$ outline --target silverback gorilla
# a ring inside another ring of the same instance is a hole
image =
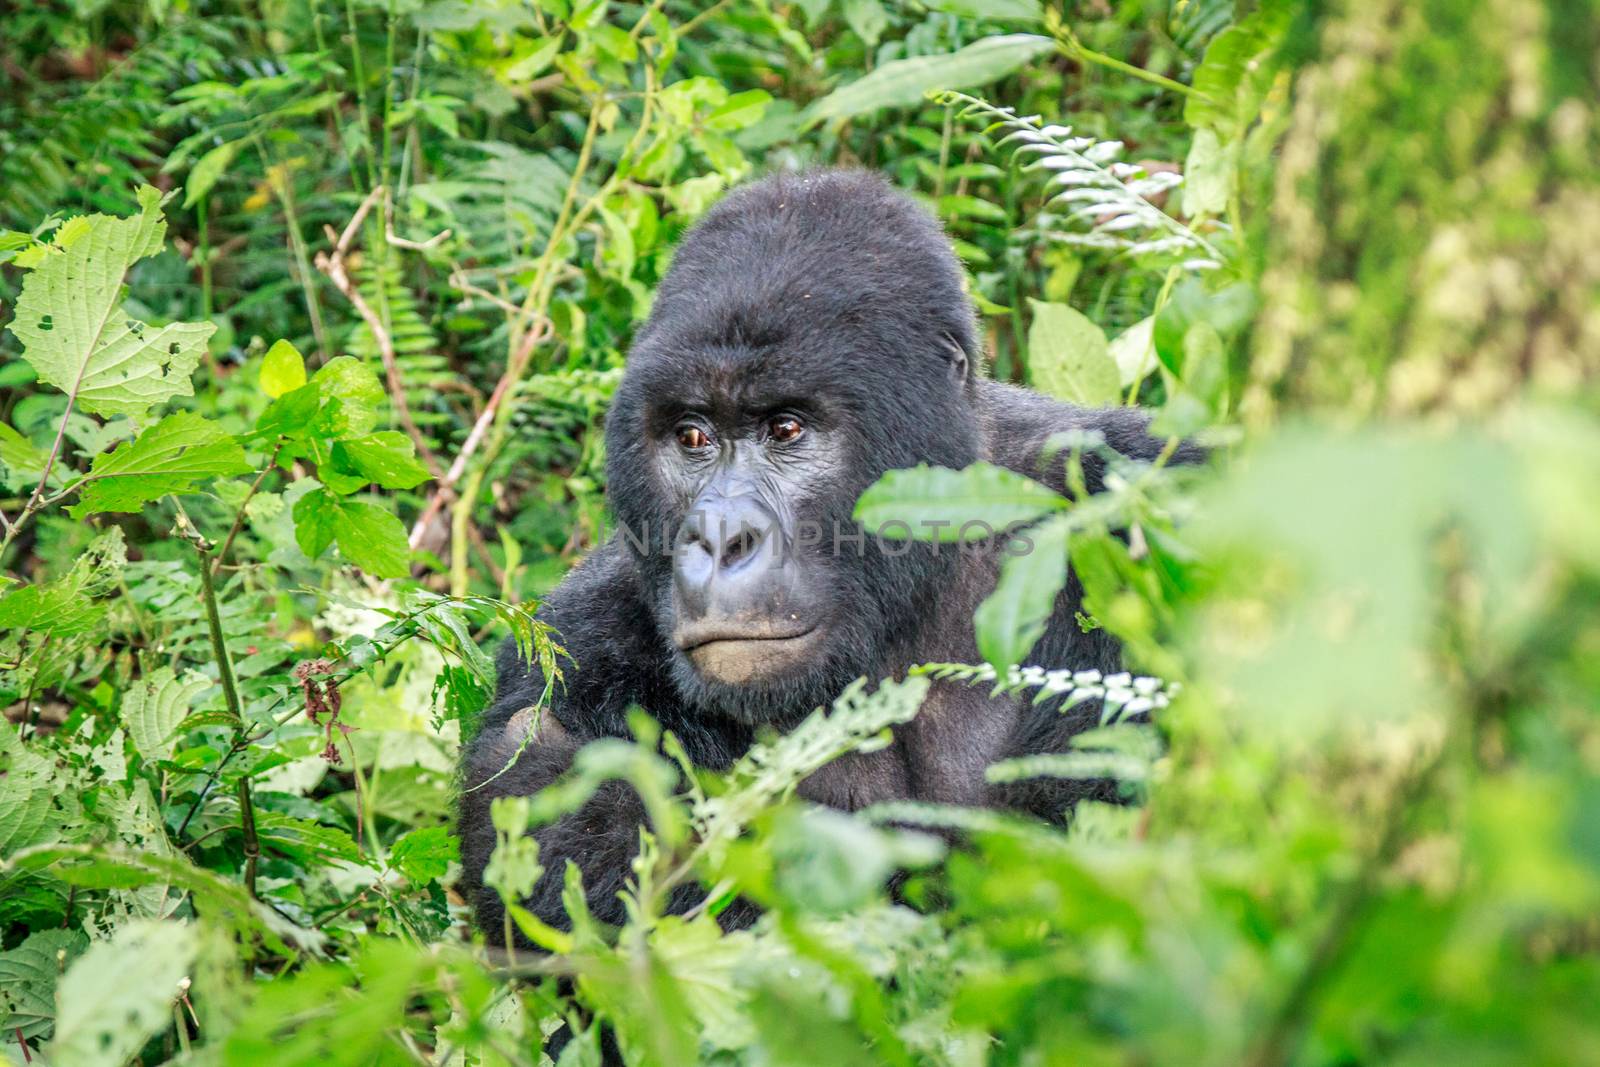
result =
[[[828,171],[769,178],[730,194],[686,236],[634,344],[606,426],[608,486],[619,533],[589,555],[540,606],[573,660],[529,739],[544,678],[507,644],[500,652],[498,694],[467,751],[459,822],[466,891],[481,929],[494,938],[504,929],[500,901],[480,880],[495,840],[488,807],[494,796],[533,794],[559,777],[583,744],[605,736],[629,737],[625,712],[639,704],[677,735],[697,765],[722,769],[744,752],[758,731],[789,728],[856,678],[898,676],[922,661],[976,662],[972,612],[994,586],[998,554],[860,537],[851,512],[861,492],[890,469],[929,464],[959,469],[983,459],[1064,489],[1063,462],[1040,456],[1049,437],[1070,430],[1096,430],[1119,452],[1148,460],[1160,449],[1136,411],[1079,409],[981,376],[974,313],[950,245],[933,218],[882,180],[863,172]],[[801,785],[803,797],[845,810],[896,799],[1004,806],[1056,819],[1077,799],[1070,783],[1050,779],[1000,788],[985,783],[984,767],[1005,756],[1062,750],[1096,713],[1064,713],[962,684],[939,683],[889,748],[835,762]],[[560,898],[567,859],[579,865],[593,914],[614,923],[645,813],[632,787],[611,782],[577,813],[534,832],[546,871],[526,907],[552,926],[568,926]],[[1115,669],[1119,649],[1101,629],[1085,632],[1074,616],[1082,587],[1065,588],[1031,661],[1055,667]],[[1090,492],[1098,488],[1099,465],[1085,456]],[[673,907],[693,906],[696,889],[687,885]]]

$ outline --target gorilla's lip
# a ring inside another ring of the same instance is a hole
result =
[[[765,628],[742,627],[725,624],[701,624],[685,627],[676,634],[676,643],[684,653],[692,653],[713,644],[730,643],[760,643],[793,641],[810,636],[819,628],[814,624],[788,631],[776,631]]]

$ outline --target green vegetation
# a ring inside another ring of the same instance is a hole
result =
[[[1600,16],[1573,0],[1090,0],[1058,6],[1031,0],[588,0],[55,0],[0,12],[0,899],[0,1057],[13,1064],[529,1065],[561,1020],[576,1030],[562,1067],[599,1064],[602,1025],[633,1064],[1562,1064],[1600,1056],[1600,251]],[[573,910],[570,934],[511,911],[545,956],[475,946],[453,895],[455,756],[494,684],[487,648],[511,636],[555,674],[565,656],[532,608],[605,528],[601,415],[678,236],[730,185],[769,169],[843,162],[878,168],[940,215],[968,271],[997,375],[1085,404],[1145,403],[1164,437],[1198,436],[1217,449],[1207,471],[1128,468],[1080,504],[993,468],[894,472],[863,496],[859,514],[1040,523],[975,619],[985,664],[938,664],[869,692],[861,685],[723,775],[680,774],[677,745],[640,710],[633,738],[592,745],[552,791],[497,805],[492,885],[517,900],[542,870],[523,828],[574,809],[606,779],[628,779],[653,811],[620,931]],[[1007,761],[992,777],[1116,777],[1131,804],[1082,804],[1065,830],[989,812],[902,805],[848,815],[799,803],[793,784],[914,715],[930,676],[1156,711],[1151,725],[1109,720],[1066,755]],[[1128,676],[1079,677],[1027,658],[1070,562],[1086,588],[1084,621],[1126,642]],[[723,936],[713,912],[736,892],[767,909],[756,929]],[[663,901],[686,879],[716,888],[710,908],[664,918]]]

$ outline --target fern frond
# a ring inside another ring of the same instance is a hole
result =
[[[1206,238],[1157,207],[1151,198],[1171,191],[1182,183],[1182,175],[1169,172],[1150,172],[1141,166],[1120,160],[1124,147],[1120,141],[1098,141],[1091,137],[1075,136],[1070,126],[1042,125],[1038,116],[1018,116],[1014,108],[998,107],[964,93],[945,91],[933,95],[938,102],[961,106],[960,118],[978,116],[989,120],[988,130],[1005,130],[997,145],[1013,144],[1015,155],[1032,157],[1025,169],[1051,171],[1050,185],[1064,187],[1047,202],[1061,213],[1042,214],[1039,221],[1051,239],[1071,245],[1144,255],[1185,256],[1181,266],[1195,271],[1220,267],[1224,256]]]
[[[1065,669],[1048,670],[1038,666],[1012,666],[1002,682],[991,664],[930,663],[914,668],[913,673],[939,680],[951,680],[977,684],[993,684],[994,695],[1037,689],[1034,704],[1065,696],[1060,711],[1090,700],[1104,701],[1106,721],[1165,708],[1180,689],[1177,683],[1166,683],[1152,676],[1135,676],[1127,671],[1104,675],[1098,670],[1073,671]]]

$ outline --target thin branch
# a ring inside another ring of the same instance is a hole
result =
[[[275,445],[264,467],[250,486],[238,509],[233,523],[220,547],[214,555],[213,573],[220,568],[243,524],[246,517],[246,509],[251,500],[274,467],[277,457],[283,445],[282,439]]]
[[[221,624],[213,578],[213,561],[208,543],[180,508],[178,516],[179,531],[193,544],[199,558],[199,573],[210,638],[226,706],[236,722],[235,728],[243,734],[246,725]],[[237,784],[244,844],[245,863],[244,880],[245,887],[251,898],[257,898],[257,871],[261,849],[256,827],[249,776],[247,772],[239,777]]]
[[[336,287],[349,301],[366,324],[379,349],[391,400],[400,423],[415,445],[419,456],[436,480],[441,476],[442,467],[413,418],[405,394],[392,337],[380,318],[364,298],[348,274],[345,263],[345,257],[355,234],[371,209],[386,193],[385,187],[378,186],[365,198],[342,233],[336,236],[329,226],[327,231],[334,244],[332,255],[319,251],[315,260],[317,268],[329,277]],[[384,284],[380,276],[378,285]]]

